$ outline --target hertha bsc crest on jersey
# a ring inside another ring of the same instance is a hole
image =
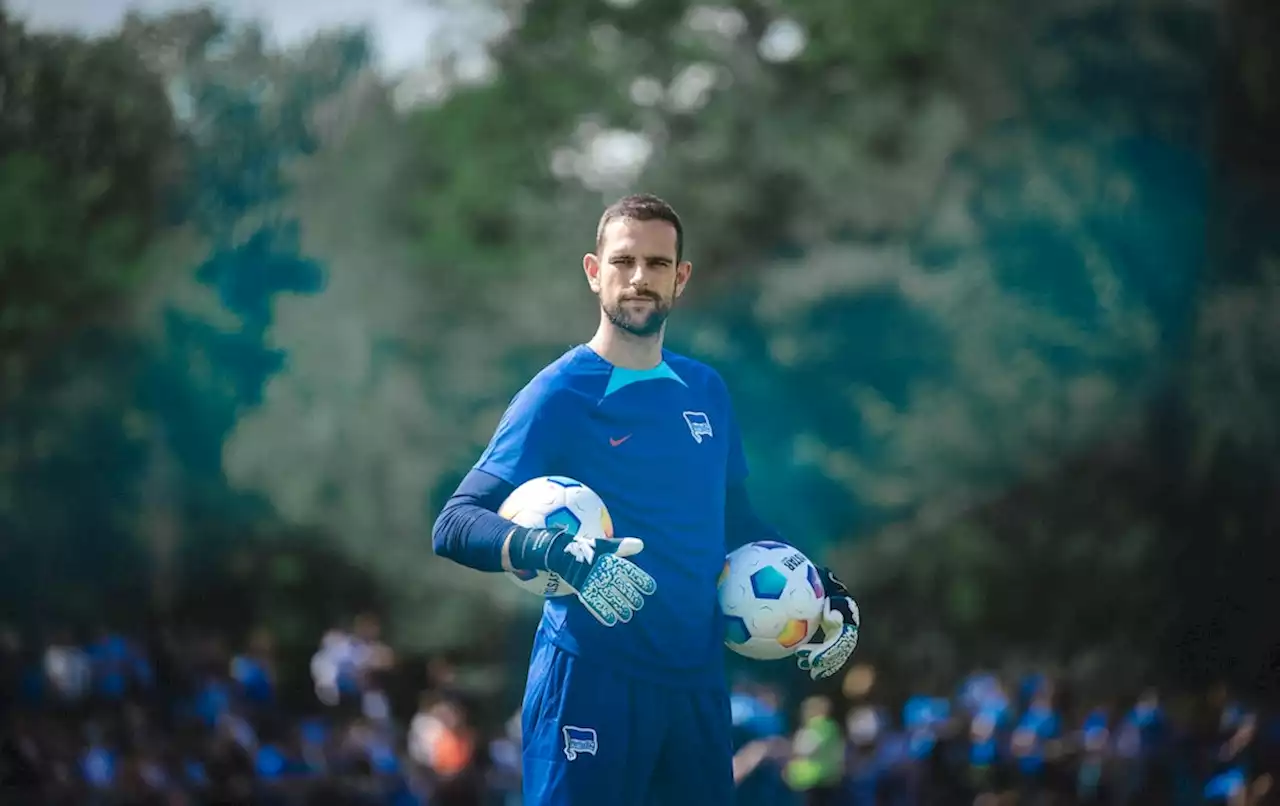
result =
[[[701,443],[704,437],[713,437],[713,431],[708,417],[704,412],[684,411],[683,416],[690,430],[692,437],[696,442]]]
[[[597,735],[594,729],[567,725],[562,728],[564,739],[564,752],[568,760],[573,761],[581,754],[596,755],[598,747]]]

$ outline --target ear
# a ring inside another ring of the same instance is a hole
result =
[[[599,294],[601,289],[601,284],[599,275],[600,271],[600,262],[598,256],[592,253],[587,253],[583,258],[583,267],[589,287],[593,293]]]
[[[693,268],[691,262],[685,261],[677,265],[676,270],[676,280],[675,293],[676,297],[681,296],[691,276]]]

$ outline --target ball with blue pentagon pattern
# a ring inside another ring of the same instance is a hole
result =
[[[725,618],[725,644],[736,653],[756,660],[774,660],[788,657],[812,638],[819,626],[825,603],[825,595],[817,568],[802,552],[790,545],[779,541],[757,541],[740,547],[728,555],[718,582],[719,602]]]

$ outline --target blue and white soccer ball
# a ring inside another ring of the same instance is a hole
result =
[[[562,526],[571,534],[586,537],[613,537],[613,525],[607,509],[598,495],[582,483],[564,476],[545,476],[534,478],[522,484],[511,493],[498,510],[499,515],[523,527],[534,528]],[[575,592],[555,574],[548,572],[521,572],[509,572],[510,578],[520,587],[532,593],[547,598],[571,594]]]
[[[825,594],[818,570],[805,554],[788,544],[776,541],[758,541],[741,546],[728,555],[718,583],[719,603],[725,618],[725,645],[737,654],[756,660],[774,660],[788,657],[812,638],[819,628],[825,605]]]

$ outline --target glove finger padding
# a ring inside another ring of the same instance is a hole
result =
[[[652,576],[635,564],[629,561],[623,561],[619,566],[619,574],[624,577],[638,593],[644,596],[651,595],[656,592],[657,587],[656,582]]]
[[[629,595],[629,591],[623,585],[613,584],[608,584],[601,587],[601,594],[616,614],[620,623],[626,623],[631,620],[637,607]]]
[[[656,583],[650,575],[628,560],[622,559],[613,554],[606,554],[598,557],[592,569],[578,594],[580,600],[603,625],[612,627],[619,623],[627,623],[644,604],[644,596],[651,594],[656,590]]]
[[[656,592],[656,581],[647,573],[625,557],[635,555],[644,549],[643,541],[637,538],[612,538],[575,536],[570,539],[558,538],[564,545],[562,554],[548,549],[548,570],[557,570],[585,608],[604,626],[610,627],[629,622],[644,603],[644,597]]]
[[[632,612],[637,611],[643,607],[645,596],[653,594],[656,590],[656,581],[646,572],[630,561],[614,557],[602,558],[601,565],[609,576],[601,578],[608,582],[608,588],[616,594],[617,600],[615,604],[621,616],[623,607]],[[629,613],[622,621],[628,621],[630,617]]]
[[[585,590],[577,592],[577,597],[587,610],[602,624],[607,627],[614,627],[619,621],[618,615],[605,596],[601,587],[589,585],[584,586]]]
[[[643,607],[644,603],[644,595],[636,584],[629,577],[623,576],[619,576],[619,582],[615,588],[621,602],[623,603],[633,611],[637,611]]]

